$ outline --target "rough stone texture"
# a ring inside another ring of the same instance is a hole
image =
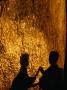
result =
[[[58,65],[63,68],[64,66],[64,58],[65,52],[64,54],[65,48],[65,37],[66,33],[65,22],[65,0],[8,0],[4,0],[0,1],[0,90],[9,90],[9,89],[14,78],[15,78],[19,71],[20,67],[20,57],[21,53],[28,52],[29,54],[29,61],[28,72],[29,76],[34,76],[40,65],[41,66],[45,69],[44,70],[48,68],[49,66],[49,62],[48,60],[50,51],[55,50],[57,50],[58,51],[60,56],[59,58]],[[40,72],[37,78],[36,82],[38,82],[38,80],[41,75],[41,73]],[[38,86],[34,88],[29,89],[32,90],[37,90],[38,88]]]

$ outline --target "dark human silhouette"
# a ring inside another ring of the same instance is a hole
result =
[[[21,68],[19,73],[15,79],[14,80],[10,89],[11,90],[26,90],[32,86],[36,78],[36,76],[37,76],[39,71],[37,71],[36,75],[33,77],[29,77],[27,73],[27,69],[29,62],[28,63],[29,56],[26,52],[25,54],[21,55],[20,60]]]
[[[59,68],[57,64],[58,59],[59,55],[56,51],[52,51],[49,56],[49,60],[50,66],[45,72],[41,66],[40,69],[40,70],[43,76],[40,78],[39,85],[42,90],[62,90],[60,89],[65,90],[63,89],[64,87],[64,74],[63,69]]]

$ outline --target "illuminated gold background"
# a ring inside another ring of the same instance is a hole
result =
[[[40,66],[41,66],[45,69],[44,70],[48,68],[49,66],[49,62],[48,60],[50,51],[55,50],[57,50],[58,51],[60,56],[59,58],[58,65],[63,68],[64,67],[64,63],[65,39],[65,29],[66,31],[65,24],[65,0],[34,0],[34,3],[30,0],[10,0],[9,1],[7,0],[5,4],[3,1],[0,5],[0,11],[1,9],[1,5],[4,4],[4,5],[1,17],[0,18],[0,90],[9,90],[10,87],[14,78],[15,78],[19,71],[20,67],[20,57],[21,53],[28,52],[29,54],[29,63],[28,72],[29,76],[34,76],[39,67]],[[41,75],[40,73],[37,78],[36,82],[38,82],[38,80]],[[34,90],[34,88],[31,89]]]

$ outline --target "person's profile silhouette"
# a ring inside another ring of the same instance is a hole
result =
[[[36,76],[37,76],[39,71],[37,71],[36,75],[33,77],[29,77],[27,73],[27,69],[29,62],[28,63],[29,55],[30,54],[24,53],[26,54],[22,54],[20,58],[20,60],[21,68],[19,73],[15,79],[14,80],[10,89],[11,90],[26,90],[30,87],[31,87],[34,82],[36,78]]]
[[[43,76],[40,78],[39,85],[42,90],[61,90],[62,89],[63,90],[63,85],[64,81],[63,83],[64,79],[64,74],[63,76],[64,72],[63,74],[63,69],[59,68],[57,64],[58,59],[59,55],[56,51],[52,51],[49,56],[49,60],[50,66],[45,72],[41,66],[40,69],[40,70]]]

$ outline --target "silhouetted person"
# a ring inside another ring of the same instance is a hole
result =
[[[49,68],[45,71],[44,71],[42,67],[40,67],[40,70],[42,74],[43,75],[40,79],[39,85],[42,90],[62,90],[60,89],[64,90],[63,87],[64,89],[64,84],[63,86],[64,82],[64,76],[63,69],[59,68],[57,64],[58,58],[59,56],[57,52],[53,51],[52,51],[49,56],[49,63],[51,64]]]
[[[27,69],[29,62],[28,63],[29,56],[26,52],[25,54],[21,55],[20,59],[21,67],[20,71],[16,78],[14,80],[10,89],[11,90],[26,90],[30,87],[31,87],[34,82],[36,78],[36,76],[37,76],[39,71],[37,71],[36,75],[33,77],[29,77],[27,73]]]

